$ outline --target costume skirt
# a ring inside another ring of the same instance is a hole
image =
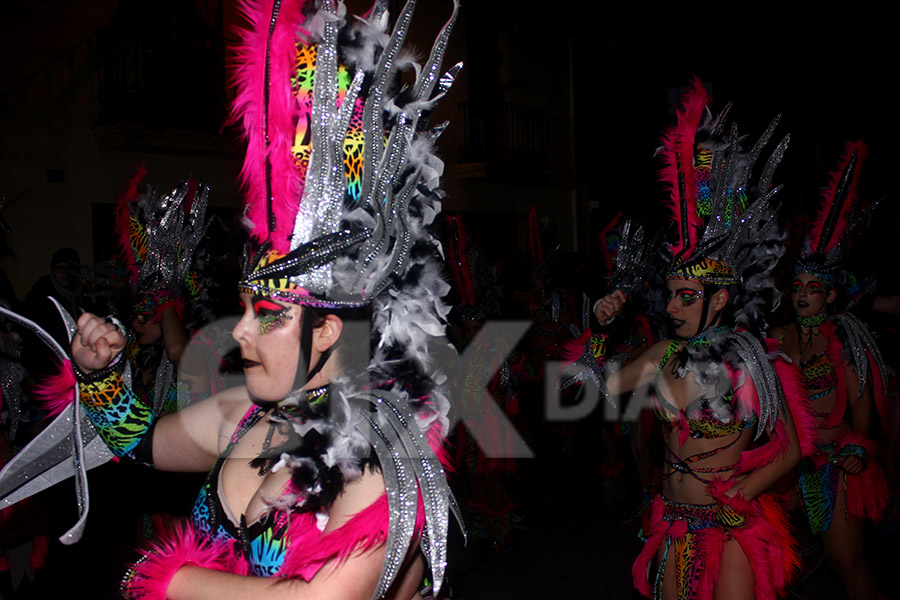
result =
[[[645,513],[641,535],[645,543],[633,567],[635,587],[647,598],[661,598],[664,578],[674,577],[678,600],[712,600],[716,582],[730,574],[721,571],[721,560],[726,543],[736,541],[750,563],[754,579],[755,597],[760,600],[782,598],[801,565],[785,510],[772,495],[765,495],[751,502],[750,514],[745,515],[745,524],[739,527],[725,527],[716,520],[717,504],[701,505],[678,503],[657,494]]]
[[[826,444],[817,444],[817,452],[810,457],[802,460],[798,466],[798,490],[812,534],[818,534],[830,528],[838,498],[838,493],[842,490],[846,515],[865,520],[879,521],[883,515],[889,494],[883,468],[875,459],[876,449],[873,441],[858,436],[849,441],[850,436],[844,435],[839,441]],[[834,463],[841,455],[841,450],[850,443],[865,448],[867,457],[865,469],[859,474],[847,474]]]

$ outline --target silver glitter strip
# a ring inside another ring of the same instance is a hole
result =
[[[337,299],[329,298],[325,299],[310,295],[308,296],[286,292],[282,290],[258,284],[254,284],[245,281],[238,284],[238,292],[244,292],[259,296],[266,296],[289,303],[301,306],[306,306],[322,308],[350,308],[366,306],[371,302],[371,299],[362,298],[356,299]]]
[[[774,425],[776,419],[781,418],[787,410],[781,386],[773,366],[767,356],[767,352],[758,339],[747,331],[728,334],[729,339],[735,341],[735,350],[742,363],[742,368],[746,368],[747,374],[753,381],[759,398],[759,419],[754,439],[758,439],[770,424]]]
[[[581,332],[587,331],[590,325],[590,313],[591,303],[589,298],[586,293],[582,293]]]
[[[790,141],[790,135],[785,135],[770,156],[764,168],[760,177],[758,188],[759,193],[764,193],[769,190],[775,171],[780,164],[786,151]]]
[[[409,179],[397,198],[391,197],[392,211],[391,221],[396,222],[393,248],[391,254],[391,259],[387,267],[383,268],[377,282],[367,290],[364,290],[367,277],[376,266],[372,263],[364,265],[364,269],[357,280],[357,284],[352,291],[360,293],[365,292],[368,297],[374,297],[381,293],[391,282],[390,274],[402,274],[405,270],[408,263],[411,243],[409,225],[409,205],[419,180],[419,171]],[[383,243],[388,243],[388,239],[383,239]],[[373,257],[378,253],[372,252]]]
[[[859,396],[863,395],[868,377],[868,359],[865,351],[871,353],[874,364],[878,370],[882,382],[887,382],[886,364],[874,338],[866,325],[857,317],[851,313],[846,312],[833,317],[843,341],[850,351],[858,377],[858,390]]]
[[[448,484],[444,470],[419,427],[405,397],[379,390],[375,395],[365,395],[358,398],[371,402],[379,413],[394,430],[404,450],[404,457],[409,459],[416,479],[421,490],[425,515],[427,538],[423,537],[423,550],[431,566],[435,591],[439,590],[443,581],[446,564],[446,544],[449,512],[453,512],[458,522],[462,525],[461,514]]]
[[[80,402],[76,398],[76,402],[72,405],[75,416],[73,420],[72,453],[76,492],[76,501],[79,518],[73,526],[58,539],[63,545],[71,545],[80,540],[88,517],[90,502],[84,452],[84,442],[81,425],[82,418],[86,416]]]
[[[174,379],[175,368],[164,348],[160,363],[157,369],[154,384],[153,412],[155,416],[159,416],[163,410],[168,393]]]
[[[63,322],[67,333],[70,344],[77,332],[77,325],[74,319],[68,312],[55,298],[48,296],[48,298],[55,306],[59,315]],[[68,352],[66,352],[67,356]]]
[[[31,330],[51,349],[58,359],[62,361],[69,360],[69,355],[56,340],[56,339],[37,324],[29,319],[18,314],[0,305],[0,314],[7,316],[7,317]],[[48,296],[48,298],[56,304],[59,309],[65,312],[53,298]]]
[[[179,239],[181,247],[180,254],[176,256],[175,265],[176,265],[170,285],[173,286],[180,282],[184,281],[193,264],[193,258],[200,243],[205,236],[209,222],[205,219],[208,203],[209,187],[200,182],[197,186],[186,222],[182,222],[179,233]]]
[[[361,189],[361,201],[365,206],[372,207],[381,199],[373,194],[376,181],[377,166],[383,150],[384,136],[383,114],[384,106],[384,93],[395,70],[394,61],[406,37],[415,7],[415,0],[409,0],[401,11],[387,45],[382,51],[364,107],[364,140],[363,179]]]
[[[324,235],[300,246],[287,255],[252,272],[247,278],[247,282],[262,281],[272,278],[291,278],[295,280],[299,279],[313,268],[332,262],[338,257],[344,254],[351,248],[369,238],[372,234],[372,229],[360,229],[358,230],[344,230]]]
[[[616,253],[615,266],[613,273],[609,277],[609,282],[612,289],[620,289],[628,294],[633,293],[646,277],[646,272],[650,249],[649,244],[645,243],[643,226],[639,227],[632,233],[632,224],[630,220],[625,220],[622,229],[621,240]]]
[[[363,72],[356,73],[340,106],[338,106],[338,52],[337,48],[338,24],[332,3],[325,3],[324,9],[332,18],[326,18],[324,37],[318,46],[311,121],[311,154],[307,177],[291,240],[291,250],[318,238],[338,231],[343,214],[343,203],[346,187],[346,177],[343,166],[343,145],[364,76]],[[292,279],[296,284],[315,292],[323,293],[332,288],[332,264],[326,263]]]
[[[747,154],[747,162],[743,169],[742,173],[736,184],[737,188],[744,188],[748,186],[756,162],[761,154],[764,147],[769,141],[781,119],[780,113],[772,120],[767,128]],[[760,192],[765,192],[767,188],[763,188]]]
[[[625,359],[625,355],[620,355],[607,359],[602,366],[597,364],[590,347],[590,342],[587,341],[578,359],[561,373],[557,387],[557,391],[562,391],[574,385],[582,384],[588,380],[592,381],[597,387],[602,397],[615,411],[619,411],[618,398],[611,394],[606,383],[606,379],[618,370]]]
[[[456,20],[459,6],[457,1],[454,1],[452,14],[441,30],[433,46],[428,60],[425,67],[419,77],[414,88],[413,97],[420,100],[429,98],[433,91],[439,77],[439,73],[446,50],[450,35]]]
[[[75,422],[75,407],[79,404],[71,404],[8,462],[0,472],[0,506],[8,506],[48,488],[76,474],[76,487],[80,521],[59,540],[67,544],[78,541],[89,507],[88,489],[85,471],[105,463],[113,459],[113,455],[103,442],[83,410],[78,411],[78,423]]]
[[[373,446],[379,459],[385,480],[385,485],[389,506],[389,528],[384,560],[378,585],[372,598],[382,598],[392,583],[405,559],[415,528],[418,503],[418,496],[415,476],[410,472],[409,465],[410,461],[401,450],[401,444],[394,430],[382,428],[372,414],[367,411],[368,403],[358,398],[352,398],[351,402],[356,401],[367,428],[358,426],[358,430],[366,437]]]
[[[144,226],[147,237],[147,249],[146,256],[139,269],[136,285],[138,290],[146,289],[157,282],[174,289],[183,281],[193,262],[193,256],[201,240],[205,234],[208,223],[204,221],[208,199],[208,188],[201,183],[197,186],[190,212],[185,216],[182,206],[190,187],[189,178],[170,192],[156,205],[157,191],[153,190],[142,196],[141,203],[148,203],[150,214]]]

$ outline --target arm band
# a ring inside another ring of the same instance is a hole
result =
[[[152,408],[146,404],[126,386],[120,372],[113,370],[106,373],[105,379],[79,383],[79,392],[80,400],[89,418],[97,429],[100,436],[112,452],[118,457],[142,462],[135,457],[134,453],[150,431],[155,418]],[[141,450],[142,455],[149,450]]]

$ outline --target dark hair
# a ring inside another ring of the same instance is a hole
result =
[[[336,350],[341,347],[347,347],[351,341],[361,340],[363,344],[353,346],[356,351],[344,351],[341,358],[343,366],[350,373],[361,373],[367,367],[371,357],[373,340],[371,333],[372,309],[370,305],[359,307],[324,308],[304,306],[301,327],[301,351],[306,357],[310,356],[312,333],[314,329],[323,326],[328,315],[333,315],[339,318],[344,325],[344,331],[330,351]],[[361,338],[346,334],[355,326],[360,326],[366,335]],[[310,366],[308,363],[306,367],[308,372]]]
[[[78,253],[74,248],[69,247],[65,247],[59,249],[53,253],[51,257],[50,268],[52,271],[58,264],[68,264],[71,266],[78,266],[80,263],[80,257]]]

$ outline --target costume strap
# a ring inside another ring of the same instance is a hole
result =
[[[681,343],[681,340],[674,339],[670,341],[670,342],[662,356],[659,363],[657,367],[657,373],[661,373],[665,366],[669,361],[673,355],[675,355]]]

